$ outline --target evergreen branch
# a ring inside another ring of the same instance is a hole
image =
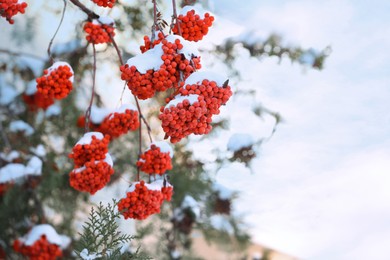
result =
[[[114,199],[112,204],[108,204],[105,208],[101,202],[95,210],[93,207],[87,221],[83,226],[83,233],[79,233],[81,237],[76,246],[75,252],[80,258],[83,251],[88,250],[88,253],[99,255],[99,259],[120,259],[125,255],[127,259],[146,259],[144,258],[138,258],[138,250],[135,254],[131,254],[121,251],[121,245],[130,242],[134,237],[130,235],[120,233],[119,226],[116,220],[120,217],[120,213],[115,210],[116,202]]]

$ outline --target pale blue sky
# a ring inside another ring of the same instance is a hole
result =
[[[390,44],[390,3],[386,1],[247,1],[238,8],[237,1],[214,1],[215,12],[233,20],[247,29],[257,30],[261,36],[275,31],[283,35],[286,42],[309,47],[322,48],[330,44],[333,50],[322,72],[303,70],[299,66],[284,62],[279,66],[275,60],[264,60],[259,63],[243,59],[241,64],[245,69],[245,83],[239,86],[250,84],[258,88],[257,99],[270,108],[281,113],[285,120],[271,140],[262,147],[259,159],[253,163],[257,174],[251,175],[237,165],[231,170],[224,170],[218,177],[223,184],[242,190],[242,200],[237,209],[248,214],[248,220],[253,226],[253,234],[257,241],[305,259],[387,259],[390,255],[390,223],[390,134],[390,55],[388,51]],[[253,206],[254,197],[257,205]]]

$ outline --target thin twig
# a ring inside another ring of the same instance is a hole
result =
[[[175,20],[178,27],[178,31],[180,36],[182,36],[181,30],[180,23],[177,19],[176,0],[172,0],[173,12],[171,24],[170,33],[171,31],[174,26],[174,22]]]
[[[12,150],[12,147],[8,138],[4,130],[3,129],[2,123],[0,120],[0,131],[2,135],[3,141],[4,139],[5,146],[9,148],[9,150]]]
[[[79,1],[77,0],[70,0],[70,2],[71,2],[78,7],[85,13],[87,14],[88,18],[88,19],[92,20],[93,19],[98,19],[100,16],[95,13],[91,10],[89,9]]]
[[[133,95],[136,103],[139,116],[140,125],[139,130],[139,156],[141,155],[142,149],[142,122],[144,123],[147,128],[147,130],[149,137],[149,138],[152,143],[151,133],[151,129],[148,123],[142,113],[139,103],[138,98],[134,95]],[[83,12],[87,14],[89,19],[98,19],[100,15],[98,15],[77,0],[70,0],[73,4],[80,8]],[[108,34],[115,49],[121,66],[124,65],[124,64],[120,50],[114,38],[108,33]],[[96,65],[96,52],[95,47],[93,44],[94,54],[94,65],[93,94],[94,92],[95,79]],[[86,112],[85,116],[88,121],[87,116],[87,115],[90,116],[91,108],[93,100],[93,96],[92,94],[90,105]],[[138,166],[137,168],[137,181],[139,181],[140,177],[140,171]],[[154,5],[156,9],[156,4],[154,0]],[[88,126],[89,122],[86,125]]]
[[[56,36],[62,24],[64,17],[67,5],[67,4],[66,0],[63,0],[64,4],[62,12],[62,14],[60,22],[53,36],[50,41],[47,51],[49,58],[51,63],[54,63],[54,60],[51,54],[51,47]]]
[[[95,92],[96,71],[96,51],[95,44],[92,44],[93,50],[93,72],[92,91],[89,105],[85,113],[85,132],[89,132],[89,124],[91,121],[90,116],[91,118],[91,110],[93,103]]]
[[[33,54],[21,52],[15,52],[10,50],[0,49],[0,53],[5,53],[12,56],[25,56],[33,58],[39,60],[46,61],[46,59],[44,58]]]

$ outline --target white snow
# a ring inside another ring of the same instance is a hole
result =
[[[77,142],[75,146],[79,144],[82,145],[86,144],[90,144],[92,140],[92,136],[95,136],[97,139],[102,140],[104,137],[102,133],[98,132],[87,132],[89,133],[85,133],[83,137]]]
[[[113,161],[111,155],[108,153],[106,153],[104,161],[112,167],[113,167]]]
[[[41,157],[45,157],[46,155],[46,151],[45,147],[41,144],[38,145],[38,146],[34,148],[35,147],[30,147],[30,151],[32,152],[36,155]]]
[[[144,184],[148,189],[149,190],[153,190],[160,191],[164,186],[164,181],[163,179],[159,179],[155,181],[150,183],[150,184],[145,182],[145,184]],[[141,182],[133,182],[130,186],[126,191],[126,193],[135,191],[136,185],[137,184]],[[166,187],[172,187],[172,185],[170,183],[166,182]]]
[[[48,107],[46,111],[45,112],[45,116],[48,117],[60,115],[62,110],[61,105],[60,107],[59,103],[56,103]]]
[[[185,80],[185,85],[201,84],[204,79],[206,79],[210,81],[215,81],[217,85],[217,86],[222,87],[225,82],[227,79],[227,78],[223,76],[213,72],[205,71],[197,71],[193,73]]]
[[[218,230],[225,231],[230,234],[234,234],[234,230],[232,226],[229,222],[229,221],[225,215],[214,215],[210,217],[210,223],[212,227]]]
[[[5,183],[16,180],[17,179],[25,176],[25,167],[23,164],[15,163],[10,163],[0,169],[0,183]]]
[[[7,154],[3,153],[0,153],[0,158],[3,160],[7,162],[11,162],[15,159],[19,158],[20,157],[20,153],[17,151],[13,150]]]
[[[176,39],[179,39],[181,44],[183,45],[183,48],[177,51],[179,53],[184,55],[186,59],[190,60],[193,57],[199,57],[200,55],[199,51],[197,47],[197,43],[185,40],[185,39],[178,35],[168,35],[166,38],[169,42],[174,43]]]
[[[81,41],[77,39],[76,39],[68,42],[56,44],[53,47],[51,52],[54,54],[58,55],[57,56],[72,52],[76,50],[82,46],[81,43]]]
[[[243,148],[252,146],[255,142],[252,136],[248,134],[240,133],[234,133],[230,138],[227,145],[228,150],[233,151],[233,152],[238,151]]]
[[[24,93],[29,96],[34,95],[37,91],[37,84],[36,80],[32,80],[28,82],[27,87]]]
[[[59,66],[67,66],[69,67],[72,74],[73,74],[69,79],[73,84],[74,78],[74,72],[72,68],[69,63],[61,61],[56,61],[58,62],[55,62],[52,66],[47,69],[48,70],[48,74],[45,76],[47,76],[52,72],[57,69],[58,69]]]
[[[304,64],[311,66],[315,63],[315,58],[318,54],[318,51],[315,50],[311,48],[309,50],[305,52],[299,57],[299,61]]]
[[[166,108],[170,108],[176,106],[180,103],[181,103],[185,100],[188,100],[191,105],[198,101],[198,99],[199,95],[195,94],[191,94],[187,96],[183,96],[179,94],[180,95],[175,96],[175,99],[171,100],[165,107]]]
[[[188,195],[187,194],[184,198],[182,203],[181,204],[181,209],[184,209],[189,208],[194,213],[197,218],[200,216],[200,207],[198,203],[192,196]]]
[[[117,108],[114,112],[120,113],[124,113],[127,109],[128,110],[138,111],[136,106],[132,104],[123,104],[121,107]]]
[[[0,183],[4,183],[17,180],[17,179],[30,175],[41,175],[42,173],[42,162],[38,157],[34,156],[28,161],[27,166],[22,165],[24,164],[16,163],[12,163],[8,164],[1,168],[0,169]]]
[[[109,25],[110,26],[114,26],[115,24],[115,23],[114,19],[108,16],[100,16],[98,20],[101,24]]]
[[[42,164],[43,166],[42,160],[37,157],[38,156],[33,156],[28,162],[25,169],[25,174],[30,175],[41,175],[42,173]]]
[[[209,13],[212,14],[210,12],[205,10],[200,4],[196,4],[192,6],[191,5],[187,5],[185,6],[180,10],[180,14],[185,15],[186,15],[188,11],[194,10],[195,11],[195,15],[197,14],[201,17],[199,18],[203,18],[205,13]]]
[[[101,124],[105,118],[106,117],[112,112],[111,109],[99,107],[93,105],[91,108],[91,119],[92,123],[97,124]]]
[[[7,105],[11,103],[15,98],[17,95],[18,97],[18,92],[11,86],[5,83],[5,82],[1,76],[0,78],[0,105]]]
[[[218,197],[223,200],[227,200],[232,198],[233,194],[233,191],[230,190],[224,186],[218,183],[214,182],[213,185],[213,190],[217,191],[218,193]]]
[[[135,66],[140,73],[144,74],[149,70],[155,70],[155,71],[159,70],[161,65],[163,64],[163,59],[162,61],[161,57],[163,54],[162,46],[162,42],[153,48],[141,54],[139,54],[131,58],[126,63],[130,66],[128,67]]]
[[[175,250],[171,251],[171,257],[174,259],[179,259],[181,256],[182,255],[181,252],[178,251],[178,250]]]
[[[173,148],[167,143],[169,142],[161,141],[156,141],[158,142],[153,142],[150,146],[154,144],[155,146],[159,147],[161,152],[164,153],[169,153],[170,157],[173,158],[174,153]],[[149,147],[147,150],[148,150],[151,148]]]
[[[25,122],[21,120],[15,120],[17,121],[12,121],[9,126],[9,130],[12,132],[24,132],[25,135],[28,136],[32,135],[34,133],[34,129],[28,124]]]
[[[19,240],[24,243],[22,244],[29,246],[33,245],[36,241],[40,239],[42,235],[45,235],[47,239],[51,244],[55,244],[59,246],[64,249],[68,246],[71,240],[67,237],[62,235],[59,235],[51,225],[47,224],[40,224],[42,225],[37,225],[32,228],[29,233]]]
[[[88,249],[84,248],[80,253],[80,257],[84,260],[93,260],[97,258],[102,257],[102,255],[98,253],[89,253]]]
[[[103,161],[110,165],[112,168],[113,166],[113,162],[112,158],[109,153],[106,153],[105,158]],[[84,166],[81,167],[73,169],[72,173],[78,173],[82,172],[87,168]],[[100,160],[98,160],[94,162],[96,163],[94,164],[98,164],[100,161]]]

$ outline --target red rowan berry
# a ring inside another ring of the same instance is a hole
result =
[[[89,132],[84,135],[76,144],[73,148],[71,152],[68,157],[73,159],[76,167],[82,167],[86,162],[94,160],[97,161],[104,160],[108,151],[108,146],[110,138],[108,134],[103,137],[103,134],[96,132]]]
[[[144,153],[140,155],[140,159],[138,160],[136,164],[140,169],[142,171],[149,174],[156,174],[163,175],[167,170],[171,170],[172,166],[171,159],[173,155],[173,149],[165,142],[156,142],[151,144],[149,148]]]
[[[92,0],[93,2],[99,6],[103,7],[107,7],[112,8],[114,5],[116,1],[117,0]]]
[[[95,194],[98,190],[102,189],[109,181],[111,176],[114,172],[112,165],[112,160],[109,154],[106,154],[106,159],[99,161],[92,160],[87,162],[81,167],[73,170],[70,174],[70,185],[75,189],[81,191],[89,192],[91,195]]]
[[[110,114],[105,118],[100,126],[100,131],[111,136],[113,139],[127,133],[129,131],[133,131],[138,128],[140,123],[137,108],[129,104],[127,104],[122,106],[114,112]]]
[[[69,64],[65,62],[55,62],[52,66],[44,71],[44,75],[41,77],[36,79],[37,85],[37,90],[43,95],[50,98],[62,99],[66,97],[72,89],[73,77],[73,71]]]
[[[24,2],[18,3],[18,0],[1,0],[0,3],[0,15],[5,18],[11,24],[15,23],[13,22],[15,21],[11,18],[15,15],[20,12],[20,13],[24,14],[25,10],[26,6],[27,8],[27,3]]]
[[[166,137],[170,137],[170,141],[174,144],[190,134],[204,134],[211,131],[211,126],[207,119],[208,111],[203,97],[196,94],[191,94],[187,96],[178,95],[164,107],[161,107],[160,111],[162,112],[159,116],[159,118],[162,122],[163,131],[166,133]]]
[[[205,13],[202,20],[199,15],[195,13],[195,10],[189,10],[190,7],[183,9],[181,14],[177,17],[177,21],[172,30],[174,34],[180,34],[185,39],[189,41],[197,41],[202,40],[203,36],[205,36],[208,32],[209,27],[211,27],[214,20],[214,17],[208,13]]]
[[[86,22],[83,29],[87,33],[86,38],[87,41],[91,43],[96,44],[107,43],[112,42],[111,38],[115,36],[114,27],[114,20],[109,17],[100,17],[99,19],[95,19],[91,22]]]
[[[33,227],[27,235],[14,241],[13,246],[13,250],[27,257],[32,260],[54,260],[62,256],[62,252],[61,247],[65,247],[71,242],[64,242],[64,240],[61,236],[57,234],[53,227],[47,224],[41,224]]]

